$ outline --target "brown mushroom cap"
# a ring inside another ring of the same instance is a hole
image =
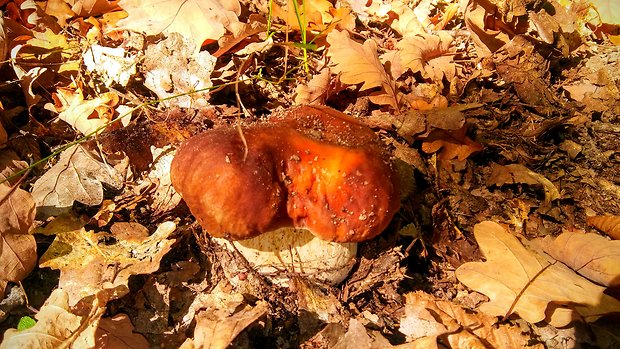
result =
[[[282,227],[306,228],[325,241],[354,242],[372,238],[383,231],[399,207],[398,183],[387,154],[374,132],[363,124],[335,110],[325,107],[302,106],[269,118],[267,122],[256,124],[242,129],[249,150],[244,162],[245,146],[237,130],[233,128],[219,128],[190,138],[179,148],[171,166],[172,183],[206,231],[213,236],[234,239],[246,239]]]

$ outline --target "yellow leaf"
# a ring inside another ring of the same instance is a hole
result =
[[[86,100],[81,89],[81,88],[62,87],[57,89],[57,92],[53,94],[57,112],[61,112],[58,116],[61,120],[65,121],[75,129],[85,135],[89,134],[95,131],[102,132],[105,125],[113,119],[115,111],[114,107],[118,104],[119,98],[115,93],[111,92],[103,93],[92,99]]]
[[[610,24],[620,25],[620,9],[618,6],[617,0],[590,0],[591,4],[595,6],[600,17],[602,22]]]
[[[571,231],[563,232],[563,233],[554,239],[547,237],[543,239],[537,239],[544,250],[554,258],[562,262],[583,276],[593,281],[605,286],[616,286],[620,285],[620,241],[616,240],[611,240],[594,233],[583,233]]]
[[[236,17],[242,12],[238,0],[163,0],[154,2],[135,0],[122,0],[117,4],[128,13],[128,17],[120,20],[117,24],[120,28],[133,30],[146,33],[147,35],[168,34],[175,32],[193,40],[196,44],[196,53],[205,40],[217,40],[225,34],[227,29],[234,33],[244,26]]]
[[[83,228],[67,231],[56,231],[56,238],[39,261],[40,267],[47,267],[60,270],[61,274],[59,284],[69,294],[69,303],[71,307],[84,298],[96,294],[103,290],[120,289],[117,297],[128,291],[127,284],[129,277],[133,275],[151,273],[159,269],[160,260],[170,249],[175,240],[168,238],[177,227],[173,222],[164,222],[158,226],[157,230],[151,235],[142,239],[125,239],[119,236],[114,236],[114,243],[106,242],[103,233],[96,234],[92,231],[87,231]],[[56,224],[53,229],[60,229],[63,224]]]
[[[489,296],[490,301],[481,305],[479,310],[494,316],[507,316],[514,312],[530,323],[536,323],[545,319],[558,328],[567,325],[575,311],[590,323],[605,314],[620,312],[620,301],[605,294],[605,288],[597,285],[580,276],[563,264],[557,262],[552,264],[543,256],[525,248],[517,239],[496,222],[486,221],[475,225],[474,234],[482,252],[486,258],[486,262],[472,262],[464,264],[456,270],[457,279],[468,287]]]
[[[327,40],[330,45],[328,53],[331,58],[334,65],[333,70],[340,74],[340,81],[345,84],[352,85],[361,84],[360,91],[381,87],[386,94],[390,97],[389,102],[392,107],[397,109],[398,105],[398,99],[395,85],[392,79],[386,72],[378,57],[376,43],[370,39],[366,40],[363,45],[356,42],[350,38],[347,31],[340,31],[334,30],[327,36]]]
[[[61,289],[55,289],[35,317],[38,321],[34,326],[28,329],[20,331],[16,329],[8,329],[4,335],[4,339],[0,345],[0,349],[19,348],[59,348],[63,347],[68,348],[82,336],[79,335],[88,336],[89,334],[87,330],[81,326],[87,319],[73,314],[70,312],[67,293]]]

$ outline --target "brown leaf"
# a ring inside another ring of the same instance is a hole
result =
[[[550,206],[551,202],[561,197],[561,196],[558,190],[552,182],[542,175],[530,170],[522,164],[512,164],[504,166],[495,164],[491,175],[487,180],[487,186],[493,186],[491,185],[501,186],[505,184],[516,184],[541,185],[545,194],[545,199],[544,206]]]
[[[115,189],[120,189],[123,183],[123,175],[109,164],[101,162],[97,154],[89,151],[81,145],[76,145],[69,148],[62,153],[58,162],[37,180],[33,185],[32,195],[37,205],[37,215],[44,216],[55,216],[68,210],[72,207],[74,200],[87,205],[96,205],[101,204],[103,197],[103,183]]]
[[[133,332],[134,327],[129,318],[126,314],[119,314],[111,318],[102,318],[95,333],[96,343],[96,348],[125,349],[132,349],[149,348],[149,342],[141,335]]]
[[[18,282],[24,279],[33,269],[36,265],[37,256],[35,239],[29,232],[33,225],[35,212],[34,201],[31,194],[20,188],[9,186],[10,182],[0,183],[0,296],[4,294],[4,288],[7,281]],[[3,151],[0,155],[0,164],[2,168],[0,174],[0,181],[4,180],[22,167],[21,163],[17,160],[7,151]]]
[[[571,322],[576,312],[589,322],[594,321],[603,315],[620,312],[620,301],[605,294],[605,289],[580,276],[563,264],[550,262],[543,256],[525,248],[517,239],[496,222],[486,221],[474,226],[474,234],[481,250],[487,259],[486,262],[475,262],[465,263],[456,270],[457,279],[468,287],[489,296],[490,301],[481,305],[480,310],[493,316],[508,316],[512,313],[516,313],[531,324],[546,320],[555,327],[562,327]]]
[[[318,74],[313,76],[307,85],[302,84],[297,86],[295,97],[295,104],[299,105],[306,104],[312,105],[313,104],[323,105],[329,91],[331,72],[329,68],[325,68]]]
[[[616,240],[620,240],[620,216],[604,215],[606,216],[595,216],[587,218],[587,223],[593,226],[597,229],[603,232],[609,236]]]
[[[350,38],[348,32],[334,30],[327,36],[327,40],[330,45],[328,53],[331,58],[334,65],[333,70],[340,75],[340,81],[345,84],[352,85],[362,84],[359,91],[363,91],[381,86],[388,98],[386,102],[395,109],[398,109],[398,98],[396,88],[393,80],[386,72],[378,57],[376,43],[370,39],[366,40],[363,45],[356,42]]]
[[[217,40],[222,37],[227,29],[234,33],[242,26],[237,17],[242,12],[238,0],[165,0],[154,2],[147,2],[136,0],[120,0],[117,4],[128,13],[128,17],[119,21],[117,24],[120,28],[133,30],[151,35],[156,35],[162,33],[169,35],[175,32],[180,34],[186,38],[193,40],[196,45],[194,52],[198,52],[203,42],[208,39]]]
[[[463,161],[473,154],[483,149],[480,144],[472,140],[466,135],[467,125],[464,126],[456,130],[449,130],[435,129],[425,138],[422,146],[422,150],[427,153],[430,154],[440,151],[439,155],[439,159],[443,161],[454,160]]]
[[[605,286],[612,287],[620,285],[620,241],[615,240],[611,240],[594,233],[584,233],[572,231],[566,231],[554,239],[550,237],[535,240],[542,246],[543,250],[557,260],[562,262],[583,276],[595,282]]]

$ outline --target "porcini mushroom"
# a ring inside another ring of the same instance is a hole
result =
[[[218,128],[190,138],[178,149],[171,166],[171,177],[174,188],[179,192],[198,221],[211,236],[235,240],[249,239],[283,227],[304,228],[322,240],[341,243],[359,242],[375,237],[386,228],[399,206],[398,180],[387,153],[375,133],[364,124],[342,113],[328,107],[302,106],[271,117],[266,121],[242,128],[243,138],[235,128]]]

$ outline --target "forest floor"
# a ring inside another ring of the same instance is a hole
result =
[[[620,348],[620,47],[620,16],[611,1],[486,1],[482,0],[360,1],[295,0],[257,3],[232,0],[167,0],[156,6],[135,0],[0,1],[3,12],[0,78],[0,292],[1,348],[33,347],[112,348],[227,348]],[[169,167],[176,148],[189,137],[213,129],[267,123],[272,112],[283,113],[298,105],[324,105],[348,114],[371,128],[383,142],[400,176],[401,207],[381,236],[359,243],[347,277],[336,285],[317,281],[285,266],[277,275],[262,275],[239,251],[217,243],[199,224],[170,182]]]

